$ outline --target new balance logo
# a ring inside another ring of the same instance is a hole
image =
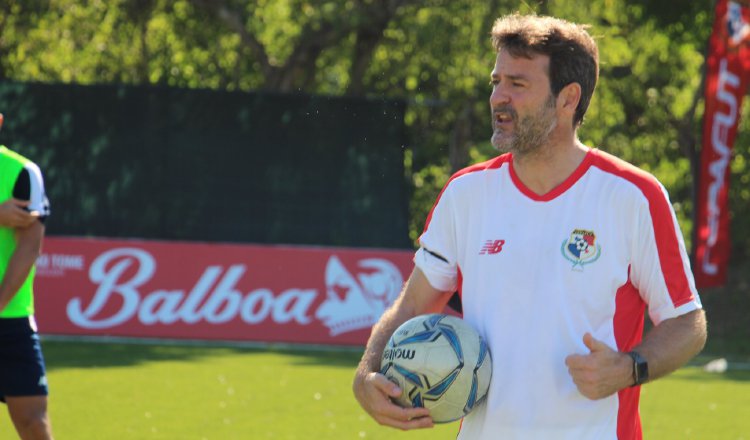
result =
[[[503,246],[506,240],[487,240],[481,249],[478,255],[496,254],[502,251]]]

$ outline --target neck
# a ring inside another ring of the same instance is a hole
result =
[[[537,150],[529,154],[518,155],[514,153],[513,158],[513,167],[517,176],[526,187],[538,195],[543,195],[549,192],[562,183],[573,173],[583,160],[589,149],[579,141],[574,133],[572,136],[561,139],[550,138],[548,142]]]

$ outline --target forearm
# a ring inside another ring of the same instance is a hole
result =
[[[388,340],[398,326],[413,316],[405,310],[398,307],[398,302],[394,306],[387,310],[378,322],[373,328],[364,353],[358,367],[358,372],[364,374],[374,371],[378,371],[380,367],[381,357]]]
[[[667,374],[682,366],[702,349],[706,339],[706,322],[702,309],[678,317],[666,320],[655,327],[645,336],[641,344],[633,349],[644,357],[648,363],[649,380],[654,380]],[[590,352],[586,354],[573,354],[567,357],[565,361],[573,380],[581,394],[591,399],[600,399],[611,395],[634,384],[633,369],[633,361],[629,355],[611,348],[588,333],[584,335],[583,341]]]
[[[382,353],[391,335],[402,323],[415,316],[426,313],[438,313],[443,310],[449,298],[448,292],[440,292],[431,287],[422,272],[417,269],[408,280],[403,292],[394,303],[383,315],[378,322],[374,325],[363,356],[358,368],[358,373],[365,373],[379,370]]]
[[[649,380],[654,380],[670,373],[681,367],[696,355],[703,349],[707,336],[705,314],[703,310],[697,310],[675,318],[666,320],[659,325],[652,328],[644,338],[641,344],[633,349],[639,353],[648,361],[649,371]]]
[[[439,291],[431,286],[422,272],[416,267],[394,304],[384,314],[373,328],[362,359],[356,371],[352,386],[355,397],[364,410],[374,418],[379,424],[404,429],[428,428],[433,426],[433,422],[429,415],[429,410],[423,407],[405,408],[396,405],[392,400],[404,392],[397,385],[378,372],[380,367],[382,353],[391,335],[405,321],[420,314],[441,311],[449,297],[446,292]]]

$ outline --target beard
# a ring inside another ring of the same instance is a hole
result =
[[[518,156],[526,155],[539,151],[546,143],[551,133],[557,125],[555,110],[555,99],[551,94],[546,102],[542,105],[538,111],[519,119],[517,112],[509,105],[493,108],[493,116],[496,111],[507,112],[512,118],[514,131],[507,133],[500,128],[495,128],[491,140],[493,147],[502,153],[510,152]]]

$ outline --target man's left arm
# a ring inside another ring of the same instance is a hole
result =
[[[651,329],[644,337],[641,344],[634,348],[648,363],[649,381],[662,377],[681,367],[702,350],[707,336],[705,314],[701,308],[683,315],[666,320]],[[582,394],[591,399],[601,399],[633,385],[635,380],[633,373],[633,360],[628,354],[614,350],[603,342],[595,339],[588,332],[583,339],[590,353],[586,354],[574,354],[567,357],[565,361],[574,382]]]
[[[707,328],[705,314],[702,308],[683,315],[663,321],[660,325],[653,327],[645,336],[641,344],[633,349],[648,361],[649,380],[657,379],[671,373],[685,364],[702,350],[707,338]],[[632,359],[630,363],[632,375]]]
[[[40,253],[45,229],[44,224],[40,221],[34,221],[30,226],[16,229],[16,235],[17,245],[15,250],[9,261],[3,278],[0,282],[0,311],[4,309],[24,283],[31,269]]]

